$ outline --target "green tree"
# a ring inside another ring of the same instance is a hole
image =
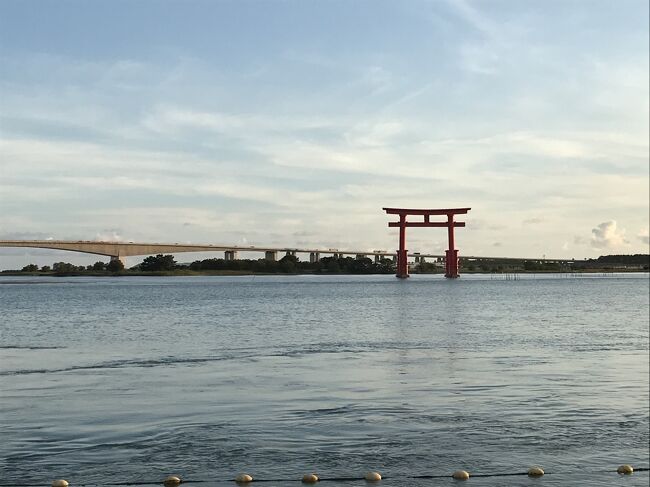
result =
[[[45,265],[41,267],[41,272],[49,272],[51,271],[51,267],[46,265]]]
[[[537,263],[537,262],[525,260],[527,261],[524,261],[524,270],[528,271],[532,271],[539,270],[541,266]]]
[[[113,259],[115,260],[111,260],[106,266],[105,269],[110,272],[115,273],[116,273],[120,272],[124,270],[124,265],[121,260],[117,259]]]
[[[393,273],[396,271],[396,267],[395,263],[392,259],[386,258],[381,258],[381,259],[378,266],[378,271],[381,273],[388,274]]]
[[[354,259],[351,263],[350,267],[349,272],[356,274],[368,274],[373,272],[374,268],[373,262],[370,258],[365,257],[361,258]]]
[[[298,258],[293,255],[285,255],[279,262],[279,266],[281,271],[285,273],[292,273],[296,272],[296,270],[298,263]]]
[[[333,257],[323,257],[320,261],[320,269],[322,272],[335,273],[340,273],[340,266],[337,258]]]
[[[38,266],[34,264],[30,264],[24,267],[23,267],[21,271],[24,272],[37,272],[38,270]]]
[[[54,273],[60,275],[69,274],[77,271],[77,267],[72,264],[64,262],[58,262],[53,264],[53,269]]]
[[[176,263],[174,259],[173,255],[166,255],[158,254],[158,255],[146,257],[140,265],[140,270],[147,272],[166,271],[176,269]]]
[[[104,262],[98,261],[92,265],[92,270],[95,271],[105,271],[107,266]]]
[[[434,264],[430,262],[420,262],[419,267],[419,273],[434,273],[436,272],[436,268]]]

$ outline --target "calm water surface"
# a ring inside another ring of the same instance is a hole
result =
[[[615,485],[648,486],[648,471],[621,478],[611,471],[624,462],[649,467],[648,274],[604,278],[547,276],[507,282],[474,275],[450,282],[437,276],[416,276],[405,282],[390,276],[329,276],[145,278],[0,278],[0,484],[48,484],[55,478],[66,478],[74,484],[106,485],[110,482],[156,482],[173,473],[211,485],[230,485],[233,475],[244,470],[261,479],[295,479],[312,470],[324,477],[357,477],[371,468],[387,475],[384,486],[455,485],[451,479],[403,479],[410,475],[447,475],[461,467],[479,475],[523,471],[539,463],[551,474],[536,480],[525,477],[472,478],[468,485],[503,486]],[[358,481],[339,481],[327,485],[365,485]],[[299,485],[296,481],[275,481],[264,485]]]

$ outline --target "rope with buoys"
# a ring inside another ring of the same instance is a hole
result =
[[[380,483],[382,479],[393,479],[397,477],[383,476],[380,472],[370,471],[362,476],[338,477],[322,477],[315,473],[306,474],[300,478],[255,478],[247,473],[240,473],[234,479],[229,479],[239,485],[243,485],[253,482],[301,482],[305,484],[313,484],[321,482],[344,481],[364,481],[368,483]],[[467,480],[471,477],[481,478],[492,477],[520,476],[539,477],[546,475],[557,475],[566,474],[571,472],[545,472],[542,467],[534,466],[523,472],[510,472],[478,474],[471,474],[465,470],[458,470],[449,475],[409,475],[401,476],[402,479],[434,479],[451,478],[457,480]],[[104,482],[100,485],[124,486],[149,485],[158,485],[162,483],[164,487],[176,487],[182,484],[214,482],[218,481],[223,482],[228,480],[219,479],[201,480],[182,479],[179,475],[170,475],[162,481]],[[636,472],[645,472],[650,471],[647,467],[636,468],[629,464],[625,464],[618,467],[615,471],[620,475],[630,475]],[[9,484],[0,483],[0,487],[42,487],[43,483],[19,483],[13,482]],[[51,487],[67,487],[71,485],[69,481],[62,479],[58,479],[51,482]],[[614,470],[603,470],[601,471],[592,471],[592,473],[612,473]],[[78,486],[92,486],[100,484],[90,483],[88,484],[74,484]]]

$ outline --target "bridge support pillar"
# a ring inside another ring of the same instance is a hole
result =
[[[238,258],[238,252],[234,250],[229,250],[224,252],[224,258],[226,261],[230,261],[235,260]]]
[[[110,256],[110,261],[120,261],[125,268],[126,266],[126,257],[124,256],[119,255],[115,256]]]
[[[374,259],[375,264],[381,263],[380,262],[381,256],[377,254],[375,254]]]
[[[276,261],[277,259],[277,251],[265,251],[265,259],[269,261]]]
[[[317,263],[320,259],[320,253],[318,252],[310,252],[310,263]]]

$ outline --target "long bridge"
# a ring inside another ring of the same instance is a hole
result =
[[[238,258],[239,252],[262,253],[267,260],[277,260],[278,254],[290,255],[303,254],[309,254],[309,261],[313,263],[319,261],[322,255],[337,257],[352,256],[356,258],[368,257],[373,256],[376,263],[383,259],[397,259],[398,253],[381,250],[341,250],[333,248],[308,248],[249,246],[206,244],[156,243],[119,242],[99,241],[38,240],[0,240],[0,247],[24,247],[70,251],[104,256],[124,262],[126,257],[133,256],[146,256],[160,254],[171,254],[191,252],[223,252],[225,260],[234,260]],[[502,260],[520,261],[527,260],[542,263],[574,263],[574,259],[520,258],[472,256],[464,256],[468,260]],[[423,262],[427,259],[441,261],[445,259],[445,254],[440,254],[409,252],[408,257],[413,258],[416,263]]]

